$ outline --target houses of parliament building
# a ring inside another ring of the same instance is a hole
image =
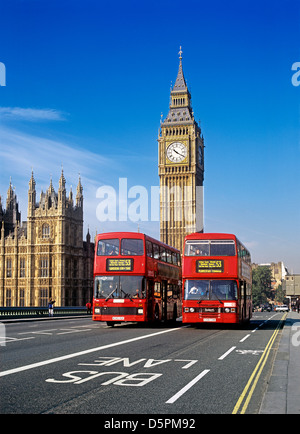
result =
[[[46,306],[50,298],[56,301],[56,306],[69,306],[84,305],[92,299],[94,245],[91,241],[89,232],[83,242],[83,189],[79,178],[75,200],[72,191],[67,195],[63,170],[60,175],[58,192],[56,193],[51,181],[47,191],[41,193],[39,203],[36,199],[36,185],[33,172],[29,181],[27,221],[22,223],[16,196],[10,182],[7,194],[5,210],[0,200],[0,306]],[[160,240],[182,251],[185,234],[203,231],[203,195],[204,165],[204,139],[200,127],[196,122],[191,104],[191,96],[183,73],[182,60],[182,52],[180,47],[179,67],[175,84],[171,90],[168,116],[161,122],[158,140],[158,172],[160,180]]]
[[[51,180],[50,185],[46,192],[41,192],[38,204],[36,198],[36,184],[33,173],[29,181],[28,198],[28,213],[27,221],[21,223],[21,218],[16,195],[10,183],[7,193],[6,206],[5,210],[0,200],[0,305],[5,307],[42,306],[47,306],[49,299],[55,300],[57,306],[81,306],[92,300],[94,245],[91,241],[89,231],[83,242],[83,190],[80,178],[77,187],[75,202],[72,191],[67,195],[63,170],[60,175],[58,192],[56,193]]]

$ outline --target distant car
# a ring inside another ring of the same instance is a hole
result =
[[[275,311],[278,312],[286,312],[284,311],[288,312],[289,310],[288,306],[286,305],[279,305],[281,306],[276,306]]]
[[[271,312],[272,310],[272,306],[268,304],[265,304],[265,305],[261,307],[261,311],[264,312],[264,311]]]

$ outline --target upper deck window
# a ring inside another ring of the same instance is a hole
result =
[[[184,251],[185,256],[235,256],[236,252],[235,245],[235,240],[187,240],[185,247],[185,253]]]
[[[119,255],[119,239],[105,239],[103,240],[99,240],[98,242],[97,251],[97,255],[100,256],[114,256]]]
[[[104,239],[98,241],[97,252],[97,256],[117,256],[120,254],[124,256],[143,255],[144,253],[144,244],[142,239],[129,239],[125,238],[121,240],[121,254],[120,251],[120,239]]]
[[[142,239],[122,239],[121,242],[121,255],[131,256],[134,255],[143,255],[144,253],[144,243]]]

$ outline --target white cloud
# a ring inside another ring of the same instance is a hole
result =
[[[52,132],[46,130],[38,134],[35,125],[33,131],[19,126],[20,121],[31,122],[64,120],[63,113],[56,110],[9,107],[0,107],[0,119],[2,123],[0,127],[0,193],[4,207],[6,194],[9,184],[10,176],[18,199],[23,222],[27,217],[28,183],[33,169],[36,185],[38,202],[41,190],[45,191],[49,186],[51,177],[54,188],[57,192],[62,165],[66,182],[67,194],[69,194],[71,187],[75,198],[79,175],[83,186],[84,204],[84,228],[86,232],[88,225],[93,236],[96,231],[105,232],[111,230],[117,230],[121,227],[119,221],[113,222],[99,222],[96,213],[99,200],[96,195],[97,189],[105,184],[118,189],[119,178],[128,177],[132,179],[136,172],[131,170],[130,163],[136,159],[136,155],[126,151],[120,159],[111,154],[111,148],[101,143],[95,152],[88,150],[89,146],[84,147],[76,145],[76,140],[54,137]],[[122,223],[123,230],[136,230],[139,224],[140,230],[147,229],[147,233],[157,233],[158,222],[142,222],[138,224],[126,221]]]
[[[0,118],[10,119],[15,120],[21,120],[33,122],[38,121],[61,121],[66,119],[66,114],[57,110],[51,109],[22,108],[18,107],[0,107]]]
[[[62,165],[66,179],[67,195],[71,187],[75,196],[79,175],[80,175],[84,191],[84,219],[87,225],[90,224],[92,228],[97,228],[96,209],[98,202],[96,198],[97,188],[104,184],[112,184],[118,177],[118,166],[115,161],[99,153],[95,153],[81,147],[60,140],[51,139],[26,133],[22,131],[6,127],[0,127],[0,194],[4,205],[10,177],[16,192],[22,214],[22,220],[26,220],[27,214],[28,185],[32,168],[36,179],[37,200],[39,200],[41,190],[45,191],[49,186],[51,177],[55,189],[57,192]]]

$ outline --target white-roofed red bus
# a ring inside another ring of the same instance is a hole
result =
[[[240,323],[251,320],[252,312],[252,274],[250,253],[235,235],[219,233],[193,233],[185,237],[182,265],[183,291],[183,323]]]
[[[106,321],[108,325],[113,325],[124,321],[143,322],[174,320],[182,313],[182,288],[181,259],[179,251],[142,233],[124,232],[111,232],[97,235],[95,248],[94,271],[93,321]]]

